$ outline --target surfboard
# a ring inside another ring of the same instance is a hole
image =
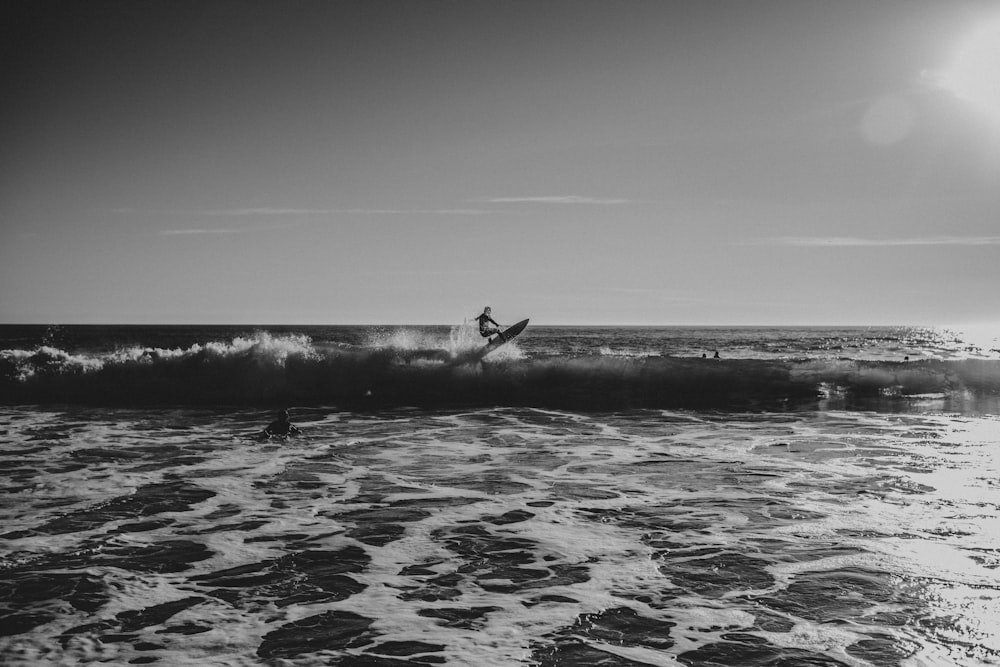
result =
[[[487,345],[488,349],[494,349],[513,339],[525,329],[530,319],[525,319],[511,326],[489,341]]]

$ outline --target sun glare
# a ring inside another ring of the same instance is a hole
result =
[[[988,117],[995,127],[1000,128],[1000,17],[996,17],[976,28],[960,45],[951,63],[942,74],[940,83],[944,88]]]
[[[993,358],[1000,352],[1000,322],[983,322],[976,324],[956,324],[941,326],[940,330],[947,332],[955,338],[957,342],[964,346],[965,351],[977,356],[985,356]]]

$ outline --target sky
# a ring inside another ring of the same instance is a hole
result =
[[[1000,315],[1000,2],[963,0],[639,0],[156,1],[2,0],[0,38],[0,323],[456,324],[490,306],[500,323],[651,325],[983,324]]]

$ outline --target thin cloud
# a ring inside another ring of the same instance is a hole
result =
[[[444,215],[484,215],[492,212],[481,209],[392,209],[370,208],[340,208],[318,209],[278,208],[248,208],[246,209],[225,209],[201,211],[196,212],[205,215],[228,216],[300,216],[345,214],[350,215],[398,215],[421,214]]]
[[[487,215],[495,212],[482,209],[335,209],[327,212],[330,213],[351,214],[368,215],[402,215],[417,214],[470,216]]]
[[[530,203],[553,204],[596,205],[612,205],[625,204],[631,201],[627,199],[613,198],[604,198],[577,196],[534,196],[532,197],[507,197],[493,198],[486,200],[489,203],[499,204],[508,203]]]
[[[985,246],[1000,245],[1000,236],[978,236],[974,237],[944,236],[885,239],[874,239],[855,237],[778,237],[749,243],[746,245],[769,245],[799,247],[891,247],[914,246]]]
[[[443,209],[391,209],[369,208],[278,208],[263,207],[259,208],[197,209],[135,209],[125,208],[113,209],[112,212],[123,214],[153,214],[183,216],[244,217],[293,217],[344,214],[353,215],[397,215],[420,214],[445,215],[487,215],[495,212],[490,210],[469,208]]]
[[[187,211],[179,211],[183,213],[211,216],[236,217],[265,216],[295,216],[321,214],[327,212],[322,210],[314,209],[282,208],[234,208],[230,209],[214,209]]]
[[[215,235],[238,234],[247,231],[243,229],[234,229],[230,228],[216,229],[194,228],[192,229],[183,229],[161,230],[158,233],[163,236],[203,235]]]

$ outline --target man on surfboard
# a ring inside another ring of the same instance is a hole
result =
[[[504,340],[503,335],[500,329],[500,325],[491,318],[491,306],[486,306],[483,313],[475,318],[479,324],[479,330],[482,337],[487,338],[497,333],[500,337],[500,340]],[[489,326],[491,323],[493,326]]]

